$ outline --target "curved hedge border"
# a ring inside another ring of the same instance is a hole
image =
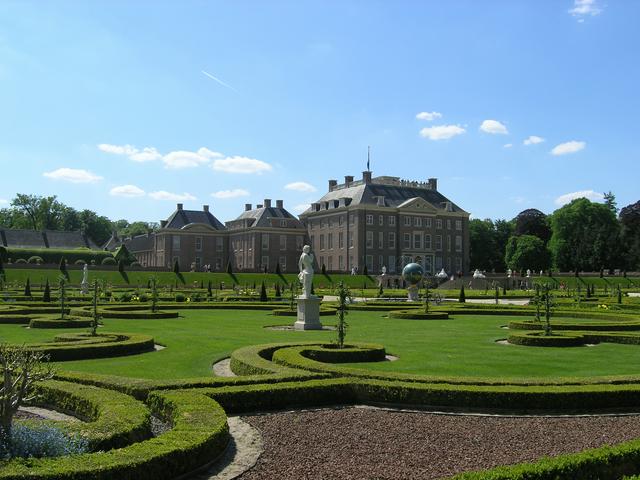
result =
[[[597,323],[593,322],[587,323],[573,323],[558,321],[552,321],[552,328],[555,330],[569,330],[592,331],[640,331],[640,322],[633,321],[619,322],[608,322]],[[539,330],[544,328],[544,323],[530,320],[528,321],[510,321],[508,325],[510,329],[535,330]]]
[[[50,380],[37,385],[38,404],[55,407],[56,409],[75,414],[87,420],[87,422],[55,422],[57,426],[72,434],[78,434],[85,438],[89,441],[89,446],[92,451],[119,448],[151,437],[150,424],[150,412],[144,404],[127,395],[107,389],[67,382]]]
[[[26,315],[0,315],[0,324],[24,324],[28,325],[32,318],[32,316]]]
[[[297,367],[295,360],[292,362],[288,361],[291,357],[300,356],[317,362],[328,363],[340,363],[371,362],[384,361],[386,353],[384,346],[376,344],[350,344],[341,349],[335,345],[327,344],[322,344],[318,345],[307,345],[303,346],[282,348],[275,351],[272,357],[272,361],[281,365]]]
[[[160,436],[124,447],[103,452],[45,459],[29,459],[23,462],[12,462],[0,470],[0,479],[7,480],[30,479],[63,480],[169,480],[189,473],[205,465],[220,455],[226,447],[229,440],[228,427],[225,413],[216,402],[202,394],[192,391],[154,392],[148,398],[150,407],[172,423],[173,428]]]
[[[296,368],[289,368],[285,366],[279,365],[271,361],[274,352],[282,348],[309,344],[276,343],[274,344],[254,345],[240,348],[234,351],[230,358],[230,369],[237,375],[261,375],[278,374],[303,378],[316,377],[318,376]]]
[[[449,319],[449,313],[445,312],[433,312],[425,313],[424,311],[416,310],[394,310],[389,312],[389,318],[406,319],[433,320],[440,320]]]
[[[277,316],[297,316],[297,310],[291,310],[288,308],[283,308],[281,309],[276,309],[272,310],[272,315]],[[330,316],[335,315],[337,310],[334,308],[321,307],[319,311],[319,316]]]
[[[507,342],[519,345],[532,346],[556,347],[577,346],[588,344],[595,344],[603,342],[640,345],[640,332],[635,333],[617,332],[600,332],[596,331],[586,332],[566,332],[547,336],[540,332],[519,332],[510,334]]]
[[[30,328],[86,328],[91,326],[94,320],[78,317],[67,317],[63,320],[59,318],[36,317],[31,319],[29,323]]]
[[[131,334],[109,333],[103,332],[94,337],[87,333],[72,333],[59,335],[54,338],[54,342],[27,344],[27,348],[39,351],[49,356],[49,361],[60,361],[77,360],[137,354],[154,350],[155,345],[153,337],[141,334]]]
[[[145,311],[139,311],[143,309],[123,309],[125,308],[116,309],[105,307],[99,308],[99,315],[104,318],[117,319],[165,319],[178,318],[179,314],[178,312],[164,312],[160,311],[152,312],[148,306],[144,307]],[[89,317],[93,315],[92,311],[92,307],[83,307],[78,309],[74,309],[72,313],[79,316],[85,317]]]

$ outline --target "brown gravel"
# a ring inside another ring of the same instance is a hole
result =
[[[625,416],[571,417],[505,417],[442,415],[417,412],[406,412],[357,407],[276,413],[242,417],[262,433],[265,450],[254,467],[239,477],[243,480],[266,479],[437,479],[465,471],[535,460],[541,457],[575,452],[608,444],[614,444],[640,437],[640,415]]]

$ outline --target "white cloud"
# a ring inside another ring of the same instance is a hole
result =
[[[432,111],[434,112],[421,112],[416,115],[416,119],[420,120],[431,121],[442,117],[442,114],[438,112]]]
[[[288,190],[290,190],[302,192],[314,192],[318,190],[315,187],[310,184],[305,182],[300,181],[298,182],[294,182],[287,184],[284,188]]]
[[[208,163],[211,159],[224,157],[221,153],[212,151],[205,147],[202,147],[196,151],[173,151],[163,156],[155,147],[145,147],[141,150],[134,146],[130,145],[123,145],[99,144],[98,147],[101,151],[108,153],[127,156],[130,160],[138,162],[146,162],[158,160],[162,160],[166,168],[173,169],[196,167],[202,164]]]
[[[498,121],[489,119],[483,121],[479,129],[487,133],[494,134],[508,134],[508,131],[505,125]]]
[[[568,11],[572,16],[577,17],[581,22],[585,16],[594,16],[598,15],[602,12],[602,8],[598,4],[596,0],[574,0],[574,6]]]
[[[524,146],[525,145],[533,145],[541,143],[545,141],[545,139],[541,137],[533,135],[532,135],[523,141]]]
[[[562,206],[578,198],[586,198],[592,201],[600,201],[604,199],[604,195],[598,192],[591,190],[586,190],[582,191],[573,192],[562,195],[555,199],[555,205]]]
[[[557,145],[551,150],[551,154],[556,156],[574,153],[584,149],[586,147],[586,143],[582,141],[571,141],[563,143]]]
[[[307,204],[299,204],[293,207],[294,212],[298,214],[302,213],[310,207],[310,204],[306,203]]]
[[[140,197],[145,195],[145,191],[138,187],[137,186],[128,184],[128,185],[117,186],[112,188],[109,193],[113,196],[128,197]]]
[[[233,189],[231,190],[222,190],[211,194],[212,197],[220,199],[227,199],[240,197],[247,196],[250,194],[247,190],[241,189]]]
[[[171,193],[166,191],[158,191],[149,193],[149,197],[155,200],[160,200],[183,201],[187,201],[187,200],[191,201],[196,200],[196,197],[186,192],[182,194]]]
[[[96,183],[104,178],[93,173],[83,169],[60,168],[51,172],[45,172],[43,176],[56,180],[61,180],[73,183]]]
[[[509,143],[504,145],[503,144],[503,148],[512,148],[513,146],[513,144]]]
[[[0,205],[5,205],[9,203],[9,201],[5,199],[0,198]]]
[[[425,138],[432,140],[440,140],[449,139],[455,136],[460,135],[467,131],[459,125],[439,125],[441,126],[427,127],[420,130],[420,135]]]
[[[177,169],[195,167],[208,162],[209,158],[198,153],[189,151],[173,151],[163,156],[162,160],[166,168],[173,169]]]
[[[259,174],[272,170],[272,166],[269,164],[263,161],[246,157],[238,156],[228,157],[214,160],[212,167],[214,170],[229,173],[252,174]]]
[[[128,154],[129,158],[134,161],[139,162],[144,162],[157,160],[163,157],[162,156],[155,147],[146,147],[141,151],[137,151],[134,153]]]
[[[121,146],[109,144],[99,144],[98,149],[104,152],[119,155],[131,155],[137,153],[138,149],[130,145],[125,145]]]

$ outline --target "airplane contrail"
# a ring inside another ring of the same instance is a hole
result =
[[[200,71],[206,76],[210,78],[223,86],[228,88],[232,90],[237,93],[239,93],[236,89],[221,80],[213,75],[203,70]]]

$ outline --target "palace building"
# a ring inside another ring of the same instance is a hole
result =
[[[371,171],[364,171],[361,180],[354,180],[354,176],[344,176],[344,183],[340,184],[335,180],[329,180],[327,193],[300,215],[301,221],[306,225],[309,238],[319,266],[324,265],[327,271],[339,272],[364,271],[365,266],[368,273],[379,274],[385,266],[388,273],[399,273],[405,264],[415,262],[421,264],[427,273],[435,274],[443,268],[448,273],[466,272],[469,268],[469,214],[437,190],[437,179],[431,178],[424,182],[410,181],[388,176],[374,177]]]

